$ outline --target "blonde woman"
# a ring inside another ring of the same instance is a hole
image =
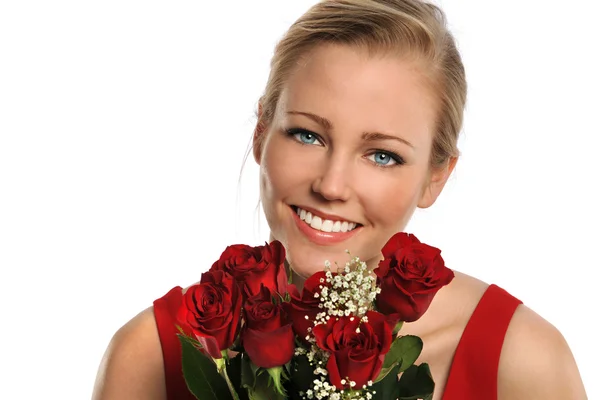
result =
[[[260,198],[273,240],[283,243],[296,285],[321,268],[324,259],[343,262],[347,247],[374,269],[381,257],[380,250],[389,237],[405,228],[415,209],[433,206],[459,159],[457,145],[467,93],[467,85],[462,61],[439,7],[416,0],[332,0],[319,2],[294,23],[276,47],[266,88],[259,101],[258,118],[253,139],[253,157],[260,166]],[[404,326],[402,333],[419,335],[426,344],[418,362],[429,362],[436,385],[434,399],[585,399],[586,395],[571,350],[557,329],[503,289],[455,271],[455,279],[437,295],[424,317]],[[174,315],[183,290],[177,286],[116,332],[107,351],[97,379],[94,399],[191,399],[182,377]]]

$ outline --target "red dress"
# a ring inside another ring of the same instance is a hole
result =
[[[490,285],[479,302],[464,331],[456,350],[442,400],[463,400],[476,399],[495,400],[497,396],[497,377],[500,354],[505,334],[511,319],[520,301],[496,285]],[[188,392],[181,370],[181,351],[174,319],[182,297],[182,287],[175,287],[164,296],[154,302],[154,311],[163,352],[167,395],[168,400],[195,400],[194,396]]]

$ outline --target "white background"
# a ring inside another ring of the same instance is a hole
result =
[[[256,164],[249,158],[238,187],[240,169],[253,129],[256,104],[265,83],[272,49],[285,30],[315,0],[193,1],[1,1],[0,5],[0,364],[0,399],[73,398],[90,398],[98,364],[112,335],[120,326],[174,286],[194,283],[229,243],[261,244],[267,237],[266,223],[254,212],[258,201]],[[441,248],[448,266],[505,287],[561,330],[573,349],[590,398],[600,398],[598,338],[591,326],[597,322],[599,256],[597,249],[599,218],[598,172],[600,92],[598,5],[595,1],[446,0],[443,4],[464,59],[470,87],[464,134],[459,143],[463,155],[443,195],[431,210],[417,212],[408,229],[426,242]]]

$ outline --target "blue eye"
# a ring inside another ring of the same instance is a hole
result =
[[[394,161],[390,155],[386,153],[381,152],[377,152],[373,154],[374,156],[374,160],[377,164],[382,165],[388,165],[389,163]]]
[[[318,139],[317,135],[309,131],[308,131],[301,129],[291,129],[287,131],[287,133],[292,136],[298,141],[303,144],[311,145],[317,143]]]
[[[378,166],[383,167],[389,167],[404,164],[404,160],[398,155],[387,152],[381,151],[376,151],[367,157]]]
[[[312,134],[308,132],[302,132],[296,134],[300,140],[304,143],[308,144],[312,144],[316,141],[316,137]]]

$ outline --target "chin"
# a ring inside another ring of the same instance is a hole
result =
[[[299,249],[292,245],[289,251],[288,261],[292,269],[296,274],[305,279],[317,272],[325,270],[325,261],[329,260],[333,265],[333,261],[330,256],[314,249]]]
[[[325,261],[329,261],[334,272],[337,268],[336,264],[342,267],[350,260],[350,256],[345,251],[347,247],[326,248],[315,246],[295,246],[292,244],[289,249],[288,261],[296,274],[305,279],[318,272],[325,270]]]

